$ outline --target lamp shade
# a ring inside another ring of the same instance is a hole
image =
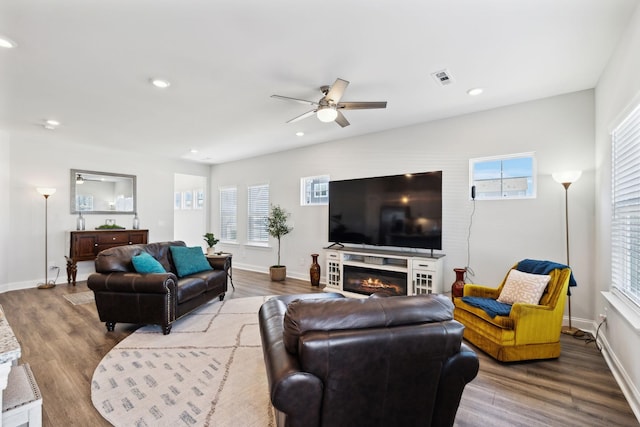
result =
[[[38,193],[39,193],[44,196],[47,197],[55,193],[56,191],[56,189],[55,188],[43,187],[38,187],[37,189]]]
[[[317,116],[320,121],[325,122],[330,122],[334,121],[337,117],[338,114],[335,108],[336,107],[319,107],[317,111]]]
[[[574,171],[556,172],[552,174],[553,179],[557,182],[562,184],[567,183],[572,183],[577,181],[581,177],[582,171]]]

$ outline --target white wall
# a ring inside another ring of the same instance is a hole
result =
[[[535,151],[538,165],[538,196],[535,200],[478,201],[471,234],[471,266],[476,274],[474,282],[496,285],[514,263],[524,258],[548,259],[560,262],[566,262],[564,227],[564,188],[551,179],[551,172],[575,169],[584,170],[584,176],[570,188],[570,200],[572,264],[579,286],[572,295],[573,318],[591,325],[593,301],[592,251],[594,235],[593,210],[594,203],[593,92],[589,90],[440,121],[337,141],[212,167],[211,179],[212,227],[217,231],[219,212],[217,191],[220,186],[238,185],[239,245],[218,245],[234,254],[234,265],[265,272],[276,260],[275,248],[253,248],[242,244],[246,238],[246,186],[269,182],[272,203],[281,205],[291,213],[295,230],[282,239],[282,258],[290,276],[309,279],[310,253],[321,253],[327,243],[327,207],[301,207],[299,203],[299,182],[301,177],[326,174],[335,179],[385,175],[436,170],[443,170],[443,246],[446,287],[455,281],[453,269],[467,264],[467,235],[472,208],[468,186],[468,158]]]
[[[195,208],[195,194],[191,209],[174,209],[174,239],[184,241],[189,246],[200,246],[206,249],[207,245],[202,236],[207,232],[207,211],[207,200],[205,200],[205,206],[199,209]],[[194,190],[200,189],[204,191],[207,187],[208,173],[204,176],[180,174],[175,174],[175,184],[174,191],[184,193],[189,192],[193,194]]]
[[[10,225],[9,221],[11,204],[10,191],[10,173],[11,171],[9,134],[0,130],[0,194],[5,203],[0,203],[0,242],[10,242]],[[8,282],[9,268],[8,259],[9,245],[4,243],[0,245],[0,285]]]
[[[209,166],[122,152],[115,152],[107,147],[103,149],[93,149],[87,146],[70,144],[64,141],[63,128],[59,134],[44,130],[21,134],[12,134],[7,149],[7,142],[0,139],[3,167],[5,162],[12,167],[3,170],[0,181],[5,199],[0,212],[2,240],[0,244],[0,266],[5,267],[0,275],[0,291],[33,286],[44,279],[44,199],[34,188],[42,186],[55,187],[58,191],[49,198],[49,264],[54,263],[62,268],[58,283],[66,283],[65,258],[69,249],[69,230],[75,230],[76,216],[70,213],[70,168],[137,175],[138,212],[142,228],[148,228],[150,241],[173,240],[173,193],[175,173],[190,173],[208,176]],[[86,215],[86,228],[91,229],[105,222],[105,218],[114,218],[119,225],[132,228],[133,215]],[[94,270],[92,262],[80,262],[77,279],[81,280]],[[4,170],[11,170],[8,179]]]
[[[595,281],[596,285],[594,289],[595,304],[592,308],[594,313],[602,313],[607,309],[607,324],[601,332],[605,343],[605,355],[612,366],[612,370],[622,384],[626,395],[636,414],[640,419],[640,365],[637,361],[640,347],[640,331],[638,324],[632,325],[631,318],[621,315],[619,310],[622,305],[610,305],[598,291],[607,291],[611,283],[610,242],[611,164],[611,143],[610,132],[630,106],[640,104],[640,24],[640,8],[637,8],[620,42],[598,84],[596,90],[596,210]]]

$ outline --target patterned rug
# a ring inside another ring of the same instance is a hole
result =
[[[94,295],[94,291],[84,291],[86,292],[81,292],[68,294],[64,294],[63,297],[73,305],[79,305],[91,303],[95,302]]]
[[[173,324],[171,334],[163,336],[159,326],[146,326],[137,330],[111,350],[102,360],[93,374],[91,393],[93,404],[100,414],[115,426],[275,426],[269,400],[267,382],[260,341],[257,313],[260,306],[269,297],[251,297],[223,301],[215,300]]]

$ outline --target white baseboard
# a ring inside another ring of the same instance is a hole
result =
[[[608,343],[604,335],[597,336],[597,343],[601,348],[601,352],[611,372],[624,395],[636,418],[640,421],[640,393],[622,365],[617,358]],[[584,331],[591,333],[595,338],[598,323],[594,321],[581,318],[572,317],[572,326]],[[563,321],[563,325],[568,325],[568,317],[564,316]]]
[[[10,283],[0,284],[0,293],[17,290],[36,288],[38,284],[43,282],[43,280],[38,281],[30,280],[29,281],[15,282]],[[67,281],[66,274],[63,279],[58,278],[56,282],[56,286],[60,286],[62,285],[67,286]],[[86,281],[90,273],[85,274],[77,274],[77,281]]]
[[[601,352],[608,366],[632,410],[639,422],[640,420],[640,393],[630,377],[612,350],[604,335],[599,335],[597,340],[601,348]],[[595,335],[595,331],[597,328],[597,324],[593,323],[591,332]]]
[[[269,274],[269,270],[268,266],[265,270],[265,267],[242,263],[237,263],[234,261],[232,265],[232,269],[237,268],[237,269],[249,271],[266,274]],[[302,280],[310,281],[309,272],[300,272],[294,271],[288,268],[287,271],[287,277],[295,279]]]

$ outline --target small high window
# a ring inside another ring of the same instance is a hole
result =
[[[303,177],[300,185],[301,193],[300,206],[321,205],[327,205],[329,197],[329,175],[321,175],[319,176]]]
[[[534,153],[522,153],[509,155],[470,159],[470,188],[475,187],[475,199],[480,200],[494,200],[536,198],[536,166]],[[470,190],[470,197],[473,192]]]

